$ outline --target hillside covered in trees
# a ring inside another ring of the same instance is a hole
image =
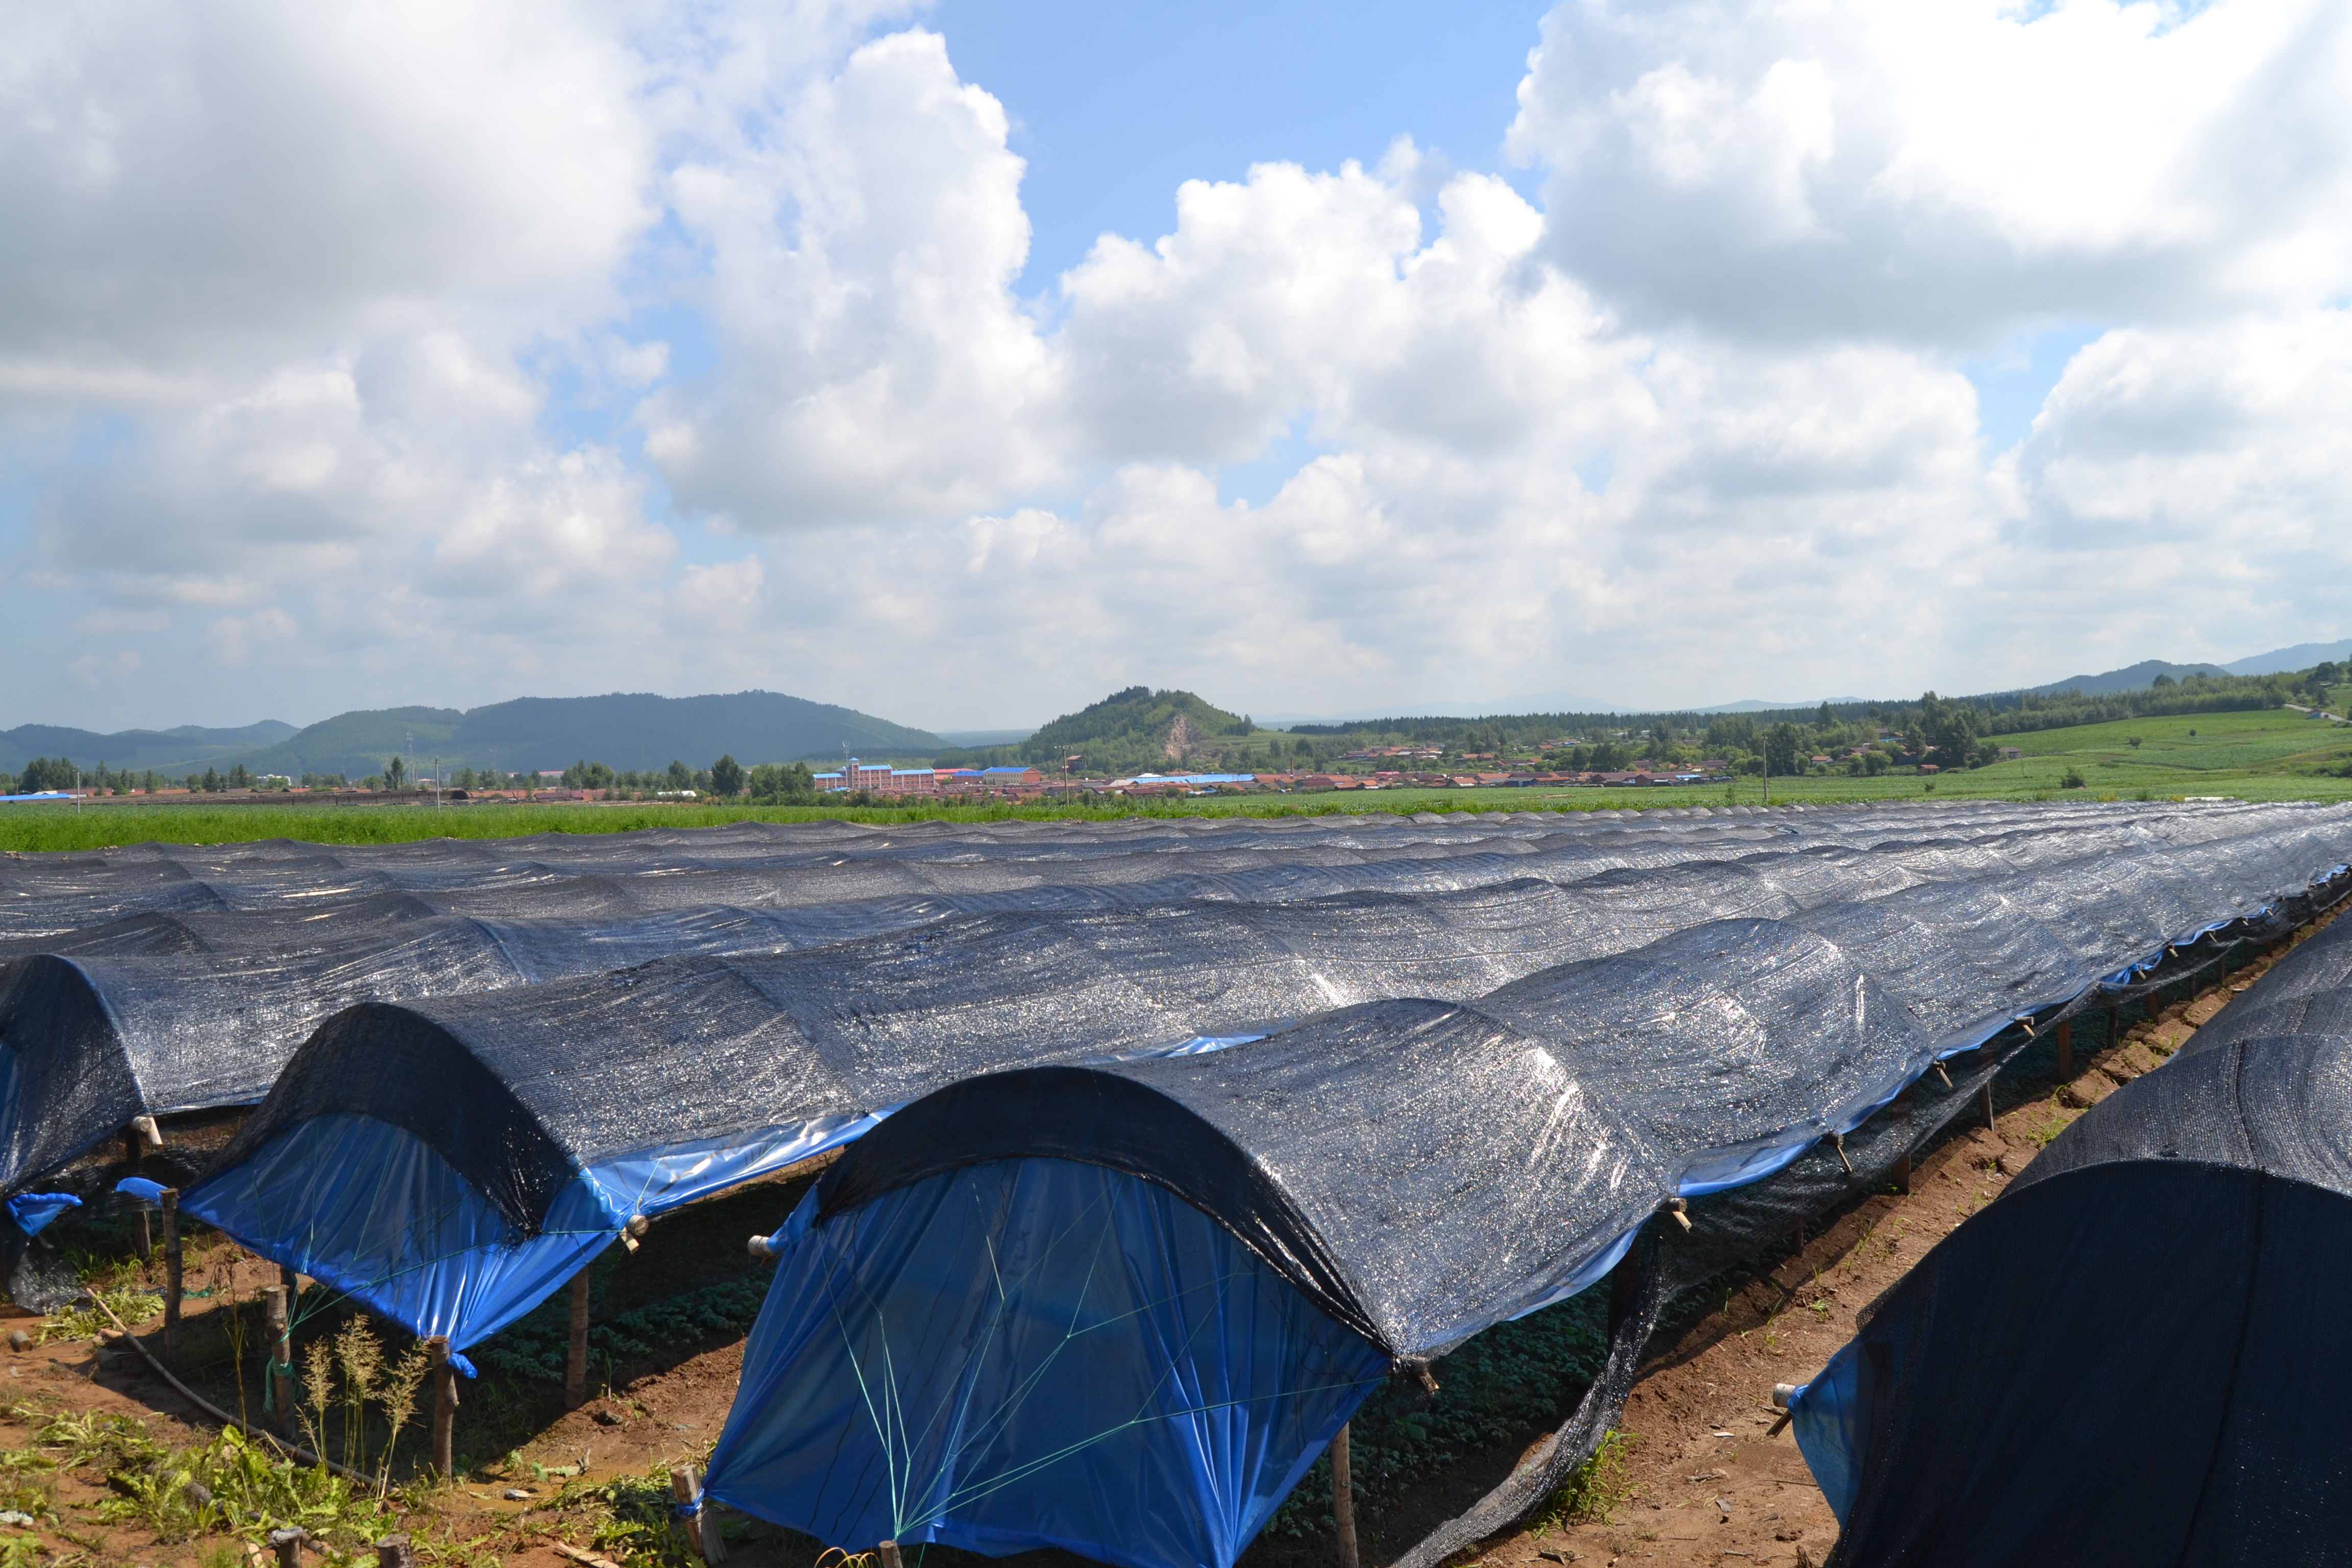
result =
[[[1034,765],[1045,771],[1124,774],[1221,766],[1229,759],[1253,753],[1248,738],[1262,737],[1255,754],[1265,755],[1265,732],[1246,717],[1217,709],[1192,692],[1137,686],[1118,691],[1074,713],[1063,715],[1014,745],[940,752],[938,766]]]

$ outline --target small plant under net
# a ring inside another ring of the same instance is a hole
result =
[[[1524,1442],[1558,1424],[1583,1394],[1606,1354],[1606,1294],[1592,1290],[1540,1311],[1489,1329],[1436,1364],[1439,1391],[1433,1397],[1393,1381],[1360,1405],[1349,1424],[1353,1489],[1360,1510],[1373,1517],[1414,1481],[1483,1451]],[[1330,1466],[1328,1455],[1311,1469],[1265,1527],[1268,1535],[1307,1538],[1333,1532]]]
[[[770,1285],[769,1276],[762,1274],[726,1280],[661,1300],[594,1324],[590,1334],[591,1357],[606,1363],[647,1358],[662,1351],[745,1332],[757,1318]],[[559,1295],[468,1352],[475,1363],[485,1370],[541,1382],[562,1383],[566,1372],[569,1339],[568,1300]]]
[[[115,1324],[99,1306],[83,1300],[49,1315],[40,1326],[37,1343],[93,1340]],[[159,1294],[133,1286],[94,1290],[124,1323],[135,1326],[162,1316],[164,1305]]]
[[[1612,1429],[1605,1434],[1594,1453],[1574,1471],[1568,1481],[1548,1500],[1535,1523],[1537,1532],[1579,1523],[1607,1523],[1632,1495],[1633,1483],[1626,1471],[1626,1461],[1634,1437],[1622,1429]]]

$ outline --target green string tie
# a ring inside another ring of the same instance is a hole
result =
[[[263,1413],[267,1415],[275,1413],[275,1387],[279,1377],[291,1377],[294,1372],[294,1364],[289,1360],[281,1362],[265,1361],[265,1372]]]

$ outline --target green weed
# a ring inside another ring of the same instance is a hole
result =
[[[570,1483],[558,1494],[557,1506],[581,1502],[601,1503],[609,1516],[592,1537],[594,1547],[634,1568],[700,1568],[682,1531],[672,1525],[674,1499],[667,1468],[660,1468],[597,1483]]]
[[[395,1527],[393,1513],[373,1491],[320,1468],[298,1465],[228,1430],[210,1441],[173,1455],[149,1442],[153,1457],[110,1468],[108,1482],[115,1494],[98,1505],[100,1516],[111,1522],[139,1522],[167,1542],[226,1532],[258,1543],[273,1530],[299,1525],[322,1545],[328,1563],[360,1562],[373,1556],[370,1543]]]
[[[1604,1436],[1594,1452],[1547,1501],[1534,1526],[1538,1532],[1578,1523],[1610,1523],[1615,1511],[1630,1500],[1633,1488],[1625,1465],[1635,1436],[1621,1429],[1612,1429]]]
[[[101,1331],[114,1327],[114,1321],[95,1305],[79,1301],[47,1317],[39,1331],[37,1344],[96,1339]],[[126,1324],[135,1325],[163,1316],[163,1305],[161,1297],[131,1285],[97,1290],[99,1295]]]

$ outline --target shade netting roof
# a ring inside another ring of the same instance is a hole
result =
[[[1636,949],[1540,970],[1464,1004],[1405,997],[1343,1009],[1214,1053],[1045,1066],[962,1080],[898,1111],[847,1150],[774,1239],[782,1258],[709,1479],[713,1496],[850,1549],[888,1537],[1004,1552],[1053,1543],[1140,1568],[1231,1561],[1383,1371],[1427,1363],[1486,1327],[1581,1290],[1612,1268],[1661,1205],[1778,1181],[1826,1135],[1855,1133],[1942,1058],[1986,1043],[2166,960],[2176,946],[2270,911],[2344,872],[2348,815],[2317,809],[2187,849],[2124,845],[2021,870],[1962,851],[1941,879],[1780,917],[1713,920]],[[1276,1280],[1314,1313],[1277,1308]]]
[[[2331,819],[2301,807],[2187,816],[2067,813],[1896,837],[1857,850],[1821,830],[1800,848],[1604,871],[1565,885],[1530,879],[1444,893],[1358,893],[1268,905],[1202,900],[1099,910],[971,916],[796,954],[666,960],[604,978],[350,1011],[325,1025],[292,1060],[216,1173],[188,1195],[187,1207],[269,1256],[340,1284],[411,1326],[470,1342],[530,1307],[635,1215],[658,1211],[848,1140],[898,1105],[971,1075],[1075,1058],[1176,1051],[1371,998],[1472,999],[1514,980],[1711,921],[1763,916],[1822,922],[1881,967],[1917,968],[1916,904],[1975,942],[2018,940],[2021,904],[2063,915],[2067,934],[2043,933],[2032,972],[2019,957],[2001,973],[2053,994],[2082,987],[2115,952],[2139,952],[2265,900],[2323,849]],[[1974,950],[1917,981],[1929,1049],[1962,1049],[2027,1004],[2009,995],[1964,1016],[1994,985],[1948,986]],[[394,1158],[417,1163],[417,1194],[341,1184],[335,1173]],[[1884,908],[1862,925],[1838,909]]]
[[[254,856],[228,862],[243,908],[226,908],[223,878],[165,884],[205,895],[196,907],[148,910],[67,932],[0,940],[0,1192],[36,1178],[134,1118],[257,1100],[298,1043],[322,1019],[347,1005],[474,992],[618,968],[669,954],[791,951],[985,910],[1121,908],[1205,898],[1269,900],[1357,888],[1473,887],[1529,873],[1570,880],[1632,863],[1670,864],[1718,837],[1628,832],[1594,849],[1589,829],[1567,846],[1477,823],[1375,832],[1296,831],[1232,835],[1102,833],[919,837],[909,847],[825,829],[778,847],[775,832],[691,839],[689,856],[664,843],[625,843],[585,855],[573,838],[512,847],[600,862],[600,869],[556,874],[551,854],[502,854],[476,843],[404,846],[361,876],[329,855]],[[1734,849],[1787,836],[1753,828],[1727,835]],[[132,858],[133,869],[184,866]],[[51,891],[68,879],[51,865]]]
[[[2270,820],[2277,808],[2191,815],[2174,807],[2045,811],[2013,805],[1829,814],[1588,815],[1232,823],[928,825],[907,843],[881,830],[814,824],[808,835],[767,825],[669,834],[549,837],[509,843],[451,841],[328,852],[315,846],[251,845],[194,862],[149,847],[99,866],[72,856],[9,869],[61,897],[78,877],[172,872],[158,887],[203,894],[194,907],[133,913],[65,933],[0,940],[0,1193],[33,1182],[137,1117],[244,1104],[258,1099],[307,1032],[343,1005],[464,994],[625,967],[665,955],[791,951],[984,911],[1117,910],[1208,900],[1271,902],[1358,890],[1421,894],[1529,879],[1605,888],[1592,905],[1526,916],[1568,922],[1582,954],[1625,946],[1706,917],[1785,911],[1974,866],[2024,866],[2122,844],[2189,846]],[[1712,866],[1695,884],[1675,867]]]
[[[1154,879],[1172,857],[1192,857],[1194,870],[1249,869],[1267,853],[1301,865],[1344,866],[1359,859],[1531,855],[1554,847],[1618,866],[1656,864],[1738,842],[1866,844],[1920,833],[1965,832],[2034,817],[2140,821],[2148,832],[2199,831],[2210,808],[2162,804],[2130,805],[1903,803],[1862,813],[1680,806],[1638,813],[1563,812],[1339,815],[1295,818],[1139,818],[1108,822],[916,823],[886,826],[829,821],[604,834],[548,834],[497,840],[439,839],[383,846],[337,846],[279,840],[213,847],[149,844],[97,851],[0,857],[0,939],[53,936],[138,914],[316,907],[316,900],[401,892],[489,893],[562,878],[665,876],[698,871],[792,870],[803,902],[831,903],[886,896],[998,892],[1040,880],[1062,883]],[[743,902],[709,889],[688,902]]]
[[[2352,1367],[2337,1310],[2352,1275],[2352,1001],[2341,982],[2352,961],[2352,921],[2338,920],[2247,991],[2171,1060],[2112,1094],[2061,1133],[1993,1205],[1964,1224],[1865,1312],[1859,1333],[1792,1402],[1800,1445],[1844,1525],[1839,1561],[1863,1564],[2014,1562],[2260,1563],[2334,1562],[2352,1552],[2341,1401]]]

